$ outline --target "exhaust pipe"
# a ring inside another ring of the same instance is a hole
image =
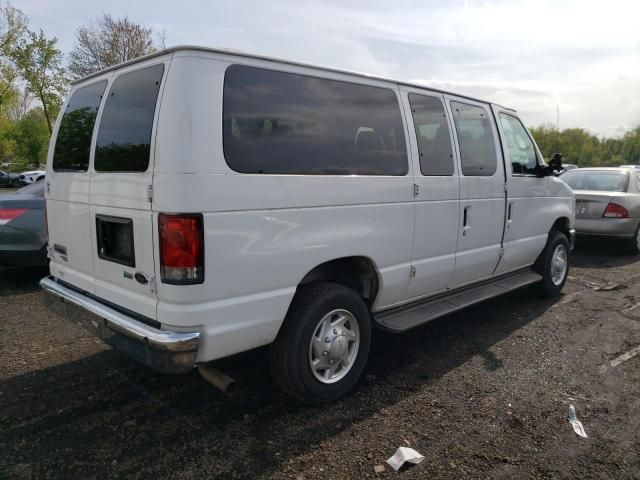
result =
[[[237,390],[236,381],[219,370],[211,366],[205,365],[199,365],[198,370],[203,379],[228,395],[233,395]]]

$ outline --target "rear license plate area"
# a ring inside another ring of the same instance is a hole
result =
[[[101,215],[96,215],[97,249],[98,257],[103,260],[109,261],[131,267],[135,267],[135,255],[133,231],[133,219]]]

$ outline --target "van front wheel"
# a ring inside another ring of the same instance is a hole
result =
[[[564,233],[557,231],[551,231],[544,250],[534,265],[534,270],[541,274],[543,278],[539,283],[534,286],[538,294],[544,297],[553,297],[559,295],[567,279],[569,268],[569,241]]]
[[[277,338],[271,346],[270,354],[272,375],[279,387],[291,396],[306,403],[317,404],[333,401],[343,396],[353,388],[361,375],[366,363],[371,339],[371,323],[368,309],[361,297],[354,291],[341,285],[330,283],[315,283],[300,287],[294,298]]]

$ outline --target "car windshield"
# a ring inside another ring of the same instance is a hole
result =
[[[26,186],[17,191],[16,194],[19,195],[31,196],[44,197],[44,186],[45,182],[42,180]]]
[[[629,181],[629,173],[622,171],[611,171],[583,170],[579,169],[565,172],[560,178],[574,190],[610,191],[615,192],[626,192]]]

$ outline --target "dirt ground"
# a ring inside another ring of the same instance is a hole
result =
[[[640,354],[613,368],[609,361],[640,345],[640,259],[625,255],[619,245],[598,242],[578,245],[563,296],[554,300],[539,300],[527,288],[444,318],[400,336],[377,332],[364,379],[350,397],[320,409],[300,405],[280,393],[270,380],[264,349],[221,361],[219,366],[238,380],[241,391],[229,398],[204,382],[196,372],[182,376],[158,375],[132,361],[44,309],[36,283],[45,271],[0,271],[0,478],[169,478],[173,479],[234,478],[352,479],[371,478],[640,478]],[[426,457],[421,464],[395,472],[384,462],[400,446],[412,446]],[[567,419],[570,404],[574,405],[589,438],[578,438]],[[385,465],[384,473],[373,472],[378,465]]]

